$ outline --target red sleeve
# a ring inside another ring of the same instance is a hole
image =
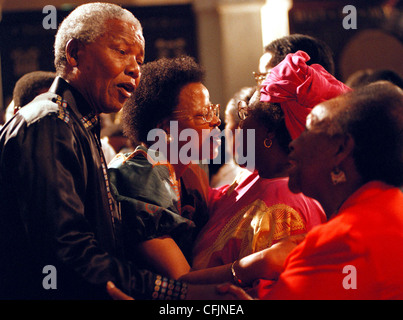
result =
[[[359,281],[369,278],[372,272],[367,268],[366,254],[353,234],[345,233],[337,234],[338,230],[333,230],[327,226],[323,228],[319,228],[310,233],[307,237],[288,257],[285,269],[276,283],[260,282],[257,289],[258,298],[273,300],[280,299],[284,300],[303,299],[317,300],[330,299],[360,299],[371,298],[372,288],[367,286],[372,281]]]

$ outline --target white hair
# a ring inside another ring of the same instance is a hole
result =
[[[62,74],[66,65],[66,46],[69,40],[76,39],[84,43],[90,43],[94,41],[105,32],[105,22],[112,19],[116,19],[134,24],[139,30],[142,30],[139,20],[129,11],[115,4],[103,3],[89,3],[79,6],[66,17],[60,25],[57,32],[54,46],[55,54],[55,66],[57,74]]]

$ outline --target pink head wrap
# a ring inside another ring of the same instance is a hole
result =
[[[275,103],[280,103],[283,112],[285,116],[285,122],[292,139],[295,139],[304,131],[306,118],[314,106],[324,101],[328,100],[346,92],[351,91],[351,89],[338,80],[324,69],[320,64],[314,64],[309,67],[306,63],[310,58],[308,54],[302,51],[298,51],[295,53],[288,54],[284,60],[271,70],[262,84],[260,100]]]

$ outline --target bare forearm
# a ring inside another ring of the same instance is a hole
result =
[[[283,270],[285,261],[289,253],[304,239],[305,235],[299,235],[286,238],[271,247],[247,256],[236,261],[233,265],[231,264],[205,269],[190,272],[182,276],[180,280],[190,283],[199,284],[209,284],[229,282],[246,285],[251,284],[254,280],[259,279],[276,280]]]
[[[279,273],[278,267],[274,268],[269,256],[269,252],[265,252],[266,250],[255,253],[236,261],[233,267],[238,278],[245,284],[250,284],[257,278],[274,279]],[[229,282],[234,282],[234,276],[231,268],[231,264],[227,264],[225,265],[216,267],[193,271],[182,276],[179,280],[189,283],[200,284],[209,284]]]
[[[236,262],[233,267],[235,272],[237,276],[244,284],[248,284],[252,283],[255,279],[276,279],[282,270],[282,266],[275,262],[271,254],[270,248],[252,254],[243,258]]]
[[[226,265],[210,268],[199,270],[192,271],[182,276],[179,280],[189,283],[200,284],[215,284],[227,282],[231,282],[232,280],[231,267],[231,263]]]
[[[284,264],[289,253],[305,238],[306,234],[300,234],[302,235],[291,236],[284,239],[271,247],[252,254],[241,259],[235,263],[234,268],[237,274],[237,277],[247,284],[252,282],[257,279],[262,279],[273,280],[277,279],[284,268]]]
[[[189,273],[190,267],[182,252],[173,239],[169,237],[162,237],[149,240],[141,243],[138,247],[139,252],[152,270],[158,274],[174,279],[178,279],[182,275]]]
[[[271,253],[269,249],[264,250],[247,256],[235,262],[233,266],[233,270],[231,270],[231,264],[210,268],[200,270],[192,271],[182,276],[179,280],[196,284],[209,284],[229,282],[234,282],[234,278],[233,271],[234,271],[243,284],[250,284],[255,280],[260,278],[269,279],[275,279],[282,270],[282,265],[276,265],[271,257]]]

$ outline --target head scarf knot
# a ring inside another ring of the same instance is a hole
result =
[[[273,103],[280,103],[283,112],[285,116],[285,122],[292,139],[296,138],[304,131],[306,118],[314,106],[324,101],[328,100],[346,92],[352,90],[327,72],[320,64],[307,65],[306,62],[310,60],[309,55],[303,51],[298,51],[295,53],[288,54],[284,60],[271,70],[262,84],[260,100]]]

